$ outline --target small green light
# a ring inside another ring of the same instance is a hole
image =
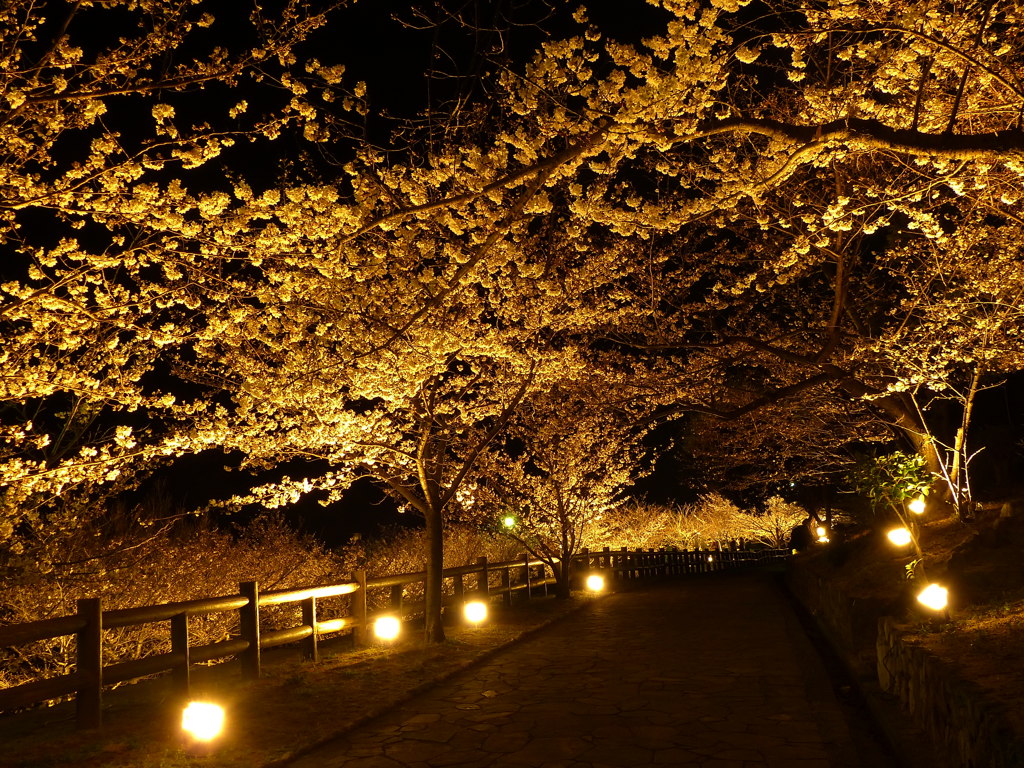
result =
[[[508,515],[503,518],[502,524],[506,528],[513,528],[516,524],[516,519],[513,515]]]

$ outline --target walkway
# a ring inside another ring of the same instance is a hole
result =
[[[293,768],[600,768],[607,766],[691,766],[705,768],[882,768],[888,764],[854,725],[854,736],[820,662],[785,596],[768,574],[740,574],[683,581],[613,594],[441,685],[355,732],[289,764]]]

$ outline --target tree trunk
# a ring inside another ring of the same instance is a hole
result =
[[[951,500],[948,485],[945,481],[945,474],[941,456],[932,432],[923,420],[913,403],[898,395],[891,395],[875,399],[875,404],[891,419],[893,427],[906,439],[915,452],[925,460],[925,468],[933,478],[930,497],[934,499],[944,501],[948,504]]]
[[[556,599],[569,599],[571,595],[571,586],[570,582],[572,553],[569,541],[569,523],[561,493],[557,492],[558,504],[558,514],[560,526],[561,551],[559,561],[560,566],[556,578]],[[556,491],[560,490],[556,486]]]
[[[427,542],[428,546],[426,569],[425,600],[425,640],[427,644],[435,644],[444,642],[446,638],[442,621],[443,595],[442,585],[443,559],[443,524],[441,512],[429,506],[425,514]]]
[[[556,599],[569,599],[571,596],[571,587],[570,583],[571,573],[571,560],[568,558],[558,560],[558,565],[554,570],[556,581]]]

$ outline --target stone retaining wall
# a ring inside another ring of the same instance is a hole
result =
[[[787,584],[791,592],[816,620],[820,628],[836,651],[853,671],[860,675],[874,675],[875,661],[874,650],[878,619],[887,612],[889,606],[881,601],[857,600],[849,597],[831,581],[820,576],[811,569],[801,566],[799,560],[794,560],[787,575]]]
[[[925,649],[908,641],[890,616],[879,620],[876,644],[877,672],[881,688],[897,697],[919,726],[938,742],[946,745],[954,765],[972,768],[1019,768],[1024,765],[1024,746],[1008,724],[1001,708],[985,699],[983,692],[970,682],[959,679],[952,670]]]
[[[884,614],[886,606],[879,602],[861,601],[849,598],[831,582],[797,562],[793,562],[787,577],[788,586],[793,594],[814,617],[833,647],[856,675],[877,675],[881,688],[899,699],[903,707],[936,744],[944,744],[951,765],[961,768],[1024,768],[1024,742],[1014,733],[1000,708],[987,700],[977,687],[956,677],[955,673],[925,649],[908,642],[894,621]]]

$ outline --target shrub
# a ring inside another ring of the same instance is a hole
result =
[[[264,591],[342,580],[340,562],[310,537],[295,533],[277,516],[259,518],[234,534],[201,522],[144,529],[116,517],[74,532],[37,541],[37,567],[6,568],[8,585],[0,599],[0,624],[15,624],[76,613],[77,598],[101,597],[105,610],[134,607],[237,593],[239,581],[257,580]],[[0,669],[0,688],[31,679],[69,673],[74,666],[74,641],[70,636],[5,650]],[[167,621],[107,631],[104,635],[104,655],[106,664],[167,652],[170,648]],[[237,633],[237,612],[228,612],[193,618],[188,625],[193,646],[215,642]],[[299,607],[283,606],[263,612],[267,627],[297,623]]]

